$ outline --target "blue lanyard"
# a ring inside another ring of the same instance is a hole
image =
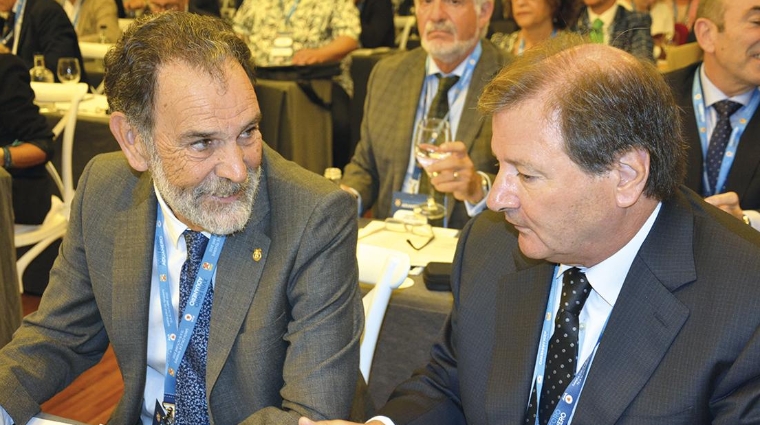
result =
[[[22,24],[25,11],[26,0],[18,0],[14,9],[15,19],[14,26],[12,30],[2,39],[1,43],[4,45],[16,34],[20,34]],[[15,37],[14,42],[12,48],[12,52],[15,56],[17,53],[18,45],[20,37]]]
[[[559,304],[560,289],[561,285],[556,284],[557,277],[555,273],[543,323],[538,352],[532,381],[535,386],[537,396],[536,403],[539,403],[542,392],[543,379],[545,371],[545,364],[549,341],[554,329],[554,321],[555,315],[554,306]],[[590,365],[597,350],[606,325],[606,321],[593,350],[571,381],[551,417],[548,424],[568,423],[576,406],[581,391],[586,379]],[[538,416],[534,425],[539,425]],[[582,351],[578,345],[578,352]],[[565,422],[559,422],[560,418]]]
[[[161,208],[158,208],[154,245],[157,256],[159,279],[160,298],[162,309],[164,327],[166,335],[166,359],[164,403],[174,404],[174,398],[176,386],[176,374],[192,335],[203,301],[208,290],[226,237],[212,234],[202,259],[202,267],[200,267],[192,289],[191,295],[182,314],[183,319],[178,327],[178,320],[173,308],[171,300],[171,291],[168,280],[168,259],[163,233],[164,218]]]
[[[283,0],[280,0],[280,8],[283,13],[286,26],[290,26],[290,20],[296,9],[300,1],[301,0],[295,0],[289,11],[286,14],[284,5]]]
[[[706,107],[701,82],[701,70],[698,68],[695,75],[692,90],[693,105],[698,126],[699,134],[702,150],[703,164],[702,168],[703,186],[707,194],[714,195],[722,192],[728,175],[735,157],[739,142],[748,122],[760,103],[760,96],[757,89],[754,90],[751,98],[748,104],[740,108],[732,117],[732,132],[724,154],[717,182],[715,188],[710,187],[707,175],[707,168],[704,163],[706,161],[709,142],[707,132]]]

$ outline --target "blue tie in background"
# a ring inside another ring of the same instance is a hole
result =
[[[712,104],[717,113],[717,122],[710,138],[706,160],[706,170],[708,179],[709,187],[704,188],[704,196],[714,195],[722,192],[722,188],[717,188],[717,182],[726,148],[730,139],[732,128],[730,121],[731,115],[741,108],[742,104],[726,99]]]
[[[179,367],[176,388],[176,425],[196,425],[209,424],[209,419],[205,383],[209,328],[213,295],[213,288],[210,284],[204,299],[191,339]],[[184,234],[187,246],[187,259],[182,268],[180,278],[180,302],[179,307],[180,315],[184,311],[205,252],[208,239],[201,232],[186,230]]]

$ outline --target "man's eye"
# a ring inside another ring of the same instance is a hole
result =
[[[213,140],[209,139],[203,139],[193,143],[190,145],[194,150],[201,151],[209,149],[213,143]]]
[[[522,181],[529,182],[536,179],[536,176],[529,175],[518,172],[517,175]]]

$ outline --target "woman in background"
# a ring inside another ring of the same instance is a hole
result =
[[[577,19],[579,4],[577,0],[513,0],[505,4],[506,11],[505,15],[514,19],[520,29],[509,34],[495,33],[490,40],[509,53],[516,55],[521,55],[523,51],[551,37],[555,36],[558,32],[563,31]]]

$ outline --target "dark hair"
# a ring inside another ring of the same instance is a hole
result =
[[[254,81],[254,67],[251,53],[247,45],[236,35],[228,24],[218,18],[185,12],[163,12],[163,13],[144,15],[128,28],[115,45],[105,56],[105,70],[104,85],[110,109],[124,113],[130,122],[146,140],[152,140],[151,136],[154,125],[154,105],[158,72],[162,65],[173,62],[181,62],[207,72],[214,78],[224,79],[223,65],[228,58],[232,58],[242,66],[250,79]]]
[[[725,28],[725,0],[700,0],[697,10],[696,18],[704,18],[713,22],[721,33]]]
[[[581,5],[580,0],[542,0],[548,4],[552,11],[552,23],[554,28],[562,30],[573,26],[577,20]],[[511,2],[513,0],[504,0],[504,16],[507,18],[513,18]]]
[[[557,125],[564,140],[565,151],[572,161],[590,174],[599,175],[607,172],[621,155],[635,148],[646,150],[650,157],[650,173],[644,192],[647,197],[663,200],[672,196],[683,179],[685,171],[685,145],[680,134],[680,117],[670,89],[654,65],[640,60],[621,50],[608,46],[588,43],[581,35],[565,33],[529,50],[506,67],[486,86],[479,102],[481,112],[492,114],[529,100],[541,98],[544,102],[544,110],[535,112],[546,116],[546,121]]]

